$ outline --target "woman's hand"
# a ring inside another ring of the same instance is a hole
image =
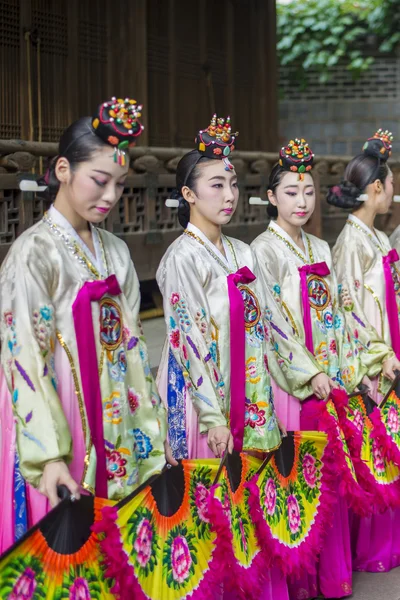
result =
[[[166,461],[169,465],[176,466],[178,465],[178,463],[174,458],[172,452],[172,450],[168,441],[166,440],[165,439],[164,445],[165,457]]]
[[[226,450],[230,453],[232,453],[234,444],[232,435],[229,429],[225,426],[218,426],[208,430],[208,445],[211,450],[217,458],[221,458],[224,454]]]
[[[387,378],[391,380],[394,380],[396,376],[395,372],[396,370],[400,371],[400,361],[395,357],[393,357],[383,362],[382,374]]]
[[[332,389],[338,388],[338,385],[333,381],[324,373],[320,373],[313,377],[311,381],[313,393],[316,397],[322,400],[326,400],[329,396]]]
[[[372,392],[373,388],[373,387],[372,383],[370,379],[366,374],[362,379],[361,384],[367,388],[368,388],[369,392]]]
[[[72,477],[67,466],[64,461],[58,461],[49,463],[45,465],[38,491],[47,497],[52,507],[55,507],[60,501],[57,492],[57,486],[61,485],[65,485],[76,500],[80,500],[80,487]]]

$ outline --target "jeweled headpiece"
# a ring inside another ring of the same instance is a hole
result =
[[[92,126],[96,134],[105,142],[114,147],[114,161],[123,166],[126,164],[125,152],[129,147],[133,147],[136,143],[136,139],[142,132],[144,128],[141,124],[139,120],[141,116],[142,105],[138,105],[136,101],[130,98],[120,99],[114,97],[108,101],[101,104],[92,119]]]
[[[281,148],[279,155],[279,164],[286,170],[299,173],[299,180],[304,180],[304,174],[312,170],[314,155],[312,152],[305,139],[301,138],[301,139],[296,138],[290,141],[287,145]]]
[[[393,134],[387,130],[378,129],[374,136],[368,139],[363,146],[363,153],[374,157],[378,158],[383,161],[387,161],[391,155],[392,150]]]
[[[195,139],[197,150],[202,154],[208,158],[224,160],[226,170],[232,170],[233,166],[230,162],[228,158],[235,148],[235,140],[239,133],[231,134],[230,116],[225,119],[214,114],[207,129],[199,131]]]

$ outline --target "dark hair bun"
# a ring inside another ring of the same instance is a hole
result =
[[[327,202],[330,204],[341,208],[353,210],[361,206],[363,202],[358,200],[357,200],[363,192],[355,185],[347,180],[342,180],[339,184],[335,185],[328,189],[327,198]]]
[[[175,188],[168,197],[179,201],[178,214],[178,219],[181,226],[182,226],[185,230],[190,220],[190,205],[183,197],[179,190]]]

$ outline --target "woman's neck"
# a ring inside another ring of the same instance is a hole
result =
[[[221,226],[217,224],[211,222],[205,219],[200,219],[195,216],[190,220],[190,223],[199,229],[207,238],[210,242],[214,245],[224,254],[224,249],[222,239]]]
[[[88,230],[90,233],[90,227],[88,222],[77,213],[72,208],[68,202],[59,191],[56,198],[54,203],[54,207],[60,212],[78,234],[80,236],[87,236]]]
[[[374,224],[376,215],[376,211],[371,207],[365,204],[352,213],[359,219],[368,227],[372,230],[374,230]]]
[[[302,235],[301,227],[293,225],[290,223],[282,219],[278,216],[276,222],[290,237],[296,245],[305,251]]]

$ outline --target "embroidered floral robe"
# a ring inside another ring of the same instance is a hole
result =
[[[336,277],[333,269],[330,249],[326,242],[312,235],[302,232],[305,253],[297,246],[286,232],[275,222],[271,221],[267,230],[255,239],[251,246],[256,255],[264,284],[271,292],[281,307],[293,332],[305,346],[305,334],[303,322],[303,304],[299,268],[309,264],[325,262],[330,271],[330,275],[322,276],[313,273],[307,276],[309,304],[311,316],[312,334],[315,358],[326,374],[352,392],[365,374],[367,370],[361,359],[363,347],[358,341],[357,328],[347,329],[344,317],[339,307]]]
[[[368,365],[368,375],[372,377],[380,374],[383,361],[393,356],[386,308],[385,283],[382,258],[392,249],[388,238],[383,232],[377,230],[373,232],[363,222],[353,215],[349,215],[345,226],[340,234],[332,252],[334,266],[337,276],[340,302],[350,330],[354,331],[358,338],[360,345],[369,351],[362,354],[362,361]],[[399,288],[397,271],[393,266],[392,271],[396,277],[397,297],[397,303],[400,308]],[[384,394],[388,384],[385,379],[383,387],[380,391]]]
[[[56,345],[60,343],[67,356],[76,387],[70,403],[79,403],[81,422],[75,425],[84,431],[85,453],[82,486],[94,492],[95,482],[96,458],[85,409],[72,306],[82,285],[89,280],[102,280],[114,273],[123,293],[118,297],[105,296],[98,302],[91,302],[103,411],[103,423],[107,464],[108,496],[114,499],[125,496],[153,473],[160,470],[165,462],[163,443],[166,436],[165,410],[159,399],[148,363],[147,352],[138,317],[140,301],[139,283],[126,244],[108,232],[92,227],[95,257],[61,214],[53,206],[43,220],[21,235],[12,246],[1,269],[1,317],[2,363],[12,397],[17,427],[17,440],[21,471],[27,481],[38,487],[45,463],[61,459],[69,463],[74,451],[74,433],[70,429],[57,392],[57,382],[64,374],[54,372],[54,354]]]
[[[229,425],[230,403],[230,345],[236,342],[230,338],[230,318],[227,276],[245,265],[257,276],[257,267],[249,246],[235,239],[222,236],[226,259],[198,228],[189,223],[187,230],[169,248],[161,261],[157,274],[157,281],[163,296],[169,348],[173,353],[185,380],[186,387],[198,415],[200,433],[205,433],[208,429],[222,425]],[[310,381],[320,370],[312,357],[295,342],[270,293],[263,294],[258,281],[239,286],[245,305],[246,343],[246,401],[244,439],[244,449],[270,450],[280,445],[280,434],[276,422],[271,385],[271,374],[282,388],[303,398],[312,394]]]

